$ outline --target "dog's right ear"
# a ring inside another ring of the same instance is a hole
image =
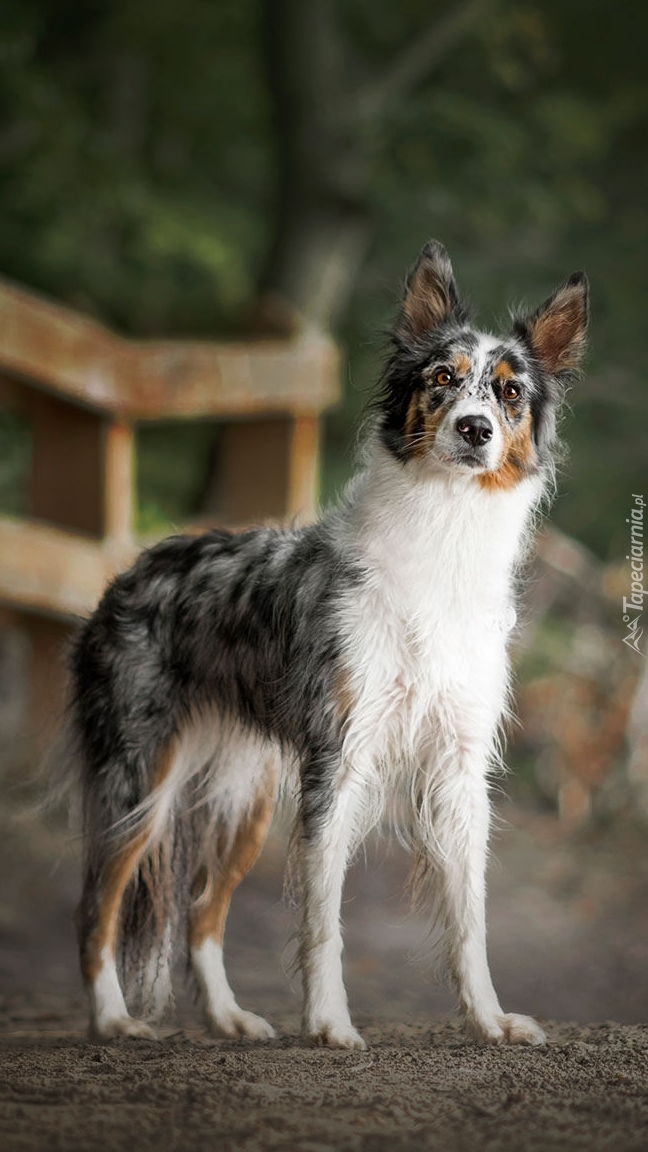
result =
[[[462,311],[451,263],[445,247],[437,241],[431,240],[423,248],[416,263],[407,276],[404,298],[394,331],[394,338],[405,343],[422,339],[442,323]]]

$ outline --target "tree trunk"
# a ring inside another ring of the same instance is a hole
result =
[[[352,287],[364,259],[369,237],[368,191],[373,145],[372,135],[361,122],[348,89],[350,69],[340,31],[335,21],[335,5],[328,0],[266,0],[264,37],[266,70],[274,111],[277,166],[276,206],[274,232],[260,286],[261,300],[276,296],[288,303],[300,317],[323,328],[334,328],[346,307]]]
[[[277,162],[277,184],[274,234],[260,284],[261,315],[270,297],[287,302],[303,319],[333,330],[345,310],[370,240],[370,180],[373,161],[381,145],[385,123],[391,111],[439,66],[460,40],[474,31],[496,0],[470,0],[441,10],[377,77],[365,78],[358,60],[354,59],[339,20],[339,0],[265,0],[263,38],[268,87],[273,104]]]

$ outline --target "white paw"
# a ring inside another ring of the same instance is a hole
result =
[[[231,1038],[246,1038],[256,1040],[268,1040],[274,1038],[275,1032],[271,1025],[263,1018],[256,1014],[237,1008],[219,1014],[207,1013],[207,1022],[210,1032],[217,1036],[225,1036]]]
[[[309,1027],[305,1030],[308,1040],[316,1045],[342,1049],[366,1049],[366,1043],[360,1035],[353,1027],[350,1022],[340,1021],[333,1021],[313,1027]]]
[[[100,1041],[107,1041],[119,1038],[127,1038],[142,1039],[153,1041],[157,1039],[155,1032],[142,1020],[135,1019],[127,1015],[93,1022],[90,1029],[91,1038]]]
[[[546,1036],[544,1032],[534,1019],[527,1016],[512,1013],[498,1015],[488,1020],[472,1021],[471,1026],[478,1040],[485,1043],[494,1043],[523,1044],[535,1046],[546,1044]]]

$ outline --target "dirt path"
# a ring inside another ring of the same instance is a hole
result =
[[[408,915],[400,891],[408,862],[375,849],[352,870],[344,908],[347,931],[347,976],[354,1017],[370,1044],[367,1053],[339,1053],[302,1047],[298,1038],[298,994],[286,972],[293,915],[281,900],[281,843],[274,836],[259,869],[245,883],[234,906],[228,949],[232,981],[244,1006],[265,1013],[279,1029],[279,1040],[263,1047],[209,1040],[190,1001],[181,1004],[176,1025],[158,1045],[139,1042],[100,1047],[84,1041],[85,1007],[78,983],[71,918],[78,887],[76,858],[61,856],[62,836],[35,821],[16,825],[6,811],[0,817],[0,1147],[8,1152],[122,1150],[141,1152],[189,1149],[319,1152],[334,1148],[378,1152],[403,1149],[626,1150],[648,1149],[648,1028],[634,1022],[648,1019],[648,842],[639,831],[619,826],[568,842],[549,818],[508,807],[509,830],[497,838],[491,875],[490,936],[494,978],[507,1008],[582,1024],[549,1024],[550,1045],[544,1050],[483,1049],[469,1043],[452,1013],[452,1000],[406,955],[422,941],[424,921]]]
[[[484,1049],[469,1044],[454,1024],[438,1025],[430,1029],[362,1022],[371,1047],[366,1053],[352,1054],[302,1048],[291,1037],[262,1049],[177,1035],[163,1044],[123,1043],[104,1048],[69,1039],[5,1041],[0,1050],[0,1145],[8,1152],[54,1149],[76,1152],[104,1149],[119,1152],[179,1152],[184,1149],[256,1152],[278,1149],[312,1152],[336,1149],[389,1152],[405,1149],[561,1150],[645,1149],[648,1142],[648,1028],[551,1026],[551,1044],[544,1050]]]

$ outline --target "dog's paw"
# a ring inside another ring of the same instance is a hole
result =
[[[535,1046],[544,1045],[547,1039],[543,1030],[533,1018],[528,1016],[511,1013],[502,1016],[499,1021],[503,1032],[503,1038],[505,1042],[513,1044],[525,1044]]]
[[[156,1035],[152,1028],[143,1021],[133,1018],[126,1014],[121,1016],[93,1022],[90,1029],[90,1035],[93,1040],[101,1042],[107,1042],[114,1039],[124,1038],[141,1039],[153,1041],[157,1039]]]
[[[362,1050],[366,1049],[366,1043],[350,1022],[342,1021],[333,1021],[314,1028],[307,1028],[306,1033],[308,1041],[313,1045],[350,1050]]]
[[[533,1018],[513,1013],[497,1015],[492,1020],[472,1021],[472,1029],[479,1041],[483,1043],[500,1044],[522,1044],[534,1046],[546,1044],[546,1034]]]
[[[233,1010],[217,1014],[209,1013],[207,1017],[207,1023],[211,1034],[218,1037],[239,1038],[245,1038],[255,1040],[268,1040],[274,1038],[275,1032],[271,1025],[263,1018],[255,1014],[237,1007]]]

